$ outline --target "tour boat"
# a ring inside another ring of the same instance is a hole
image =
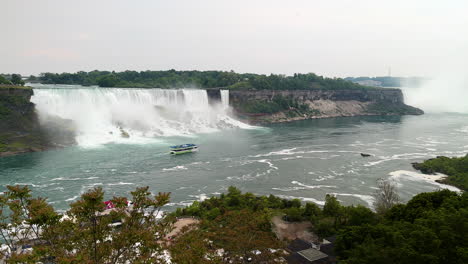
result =
[[[194,144],[185,144],[181,145],[178,145],[169,147],[171,148],[170,154],[176,155],[181,154],[190,153],[194,152],[198,150],[198,146]]]

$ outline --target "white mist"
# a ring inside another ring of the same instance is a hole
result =
[[[76,141],[81,146],[97,146],[108,143],[143,143],[161,136],[186,136],[198,133],[205,133],[214,132],[224,128],[237,127],[246,128],[250,126],[231,118],[228,114],[229,109],[228,104],[229,96],[228,91],[221,91],[222,101],[219,105],[209,105],[206,89],[136,89],[106,88],[73,88],[71,89],[34,89],[34,97],[30,100],[35,103],[42,120],[48,116],[56,116],[74,121],[77,131]],[[122,129],[129,134],[129,138],[122,137]]]
[[[468,113],[468,48],[467,50],[468,41],[462,43],[465,45],[454,45],[453,48],[446,57],[437,62],[438,73],[428,80],[423,83],[418,87],[407,87],[403,88],[406,103],[413,106],[421,108],[426,112],[433,113],[453,112],[460,113]]]

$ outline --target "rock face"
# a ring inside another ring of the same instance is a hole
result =
[[[34,104],[30,102],[30,99],[33,94],[33,90],[26,88],[18,88],[0,87],[0,156],[12,155],[19,153],[43,150],[45,147],[45,139],[40,129],[38,118],[35,112]]]
[[[368,115],[403,115],[407,114],[418,115],[423,114],[422,110],[409,106],[404,103],[403,95],[400,89],[378,88],[370,89],[342,90],[230,90],[230,103],[236,113],[242,118],[251,123],[267,123],[284,122],[304,119]],[[257,102],[262,102],[263,105],[273,102],[275,97],[287,98],[288,100],[293,101],[295,105],[306,105],[308,108],[297,109],[290,107],[281,111],[273,112],[255,112],[251,106]]]
[[[48,136],[48,131],[40,127],[38,115],[35,110],[35,105],[29,101],[33,94],[33,90],[27,87],[16,87],[0,86],[0,156],[6,156],[29,152],[39,151],[58,146],[58,144],[53,143]]]

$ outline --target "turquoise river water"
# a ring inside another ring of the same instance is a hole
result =
[[[135,187],[148,185],[153,192],[172,192],[171,204],[167,206],[168,210],[223,192],[231,185],[258,195],[273,194],[288,198],[297,198],[322,204],[327,193],[335,194],[344,204],[361,204],[372,207],[373,197],[376,187],[376,181],[380,178],[393,179],[397,185],[400,196],[406,201],[417,193],[444,188],[456,189],[425,178],[413,170],[410,163],[439,155],[458,156],[468,153],[468,116],[459,114],[427,114],[422,116],[386,117],[360,117],[311,120],[271,125],[257,128],[225,128],[217,132],[197,133],[187,136],[166,136],[135,143],[113,143],[96,146],[75,146],[57,150],[0,158],[0,183],[3,191],[6,185],[19,184],[29,184],[36,195],[45,196],[58,210],[64,210],[85,191],[96,186],[102,186],[108,198],[114,195],[128,195]],[[198,153],[176,156],[168,155],[169,146],[181,143],[196,143],[201,147]],[[367,158],[361,157],[360,152],[372,154]]]

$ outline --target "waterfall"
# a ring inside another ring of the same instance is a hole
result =
[[[40,118],[44,120],[51,116],[57,116],[63,119],[71,120],[76,128],[76,142],[82,146],[95,146],[113,142],[118,143],[143,143],[155,138],[166,136],[184,136],[199,133],[208,133],[218,131],[222,129],[239,127],[244,129],[249,126],[227,115],[229,95],[227,90],[222,92],[222,103],[218,105],[209,105],[206,90],[198,89],[145,89],[103,88],[65,88],[60,89],[48,88],[34,89],[34,95],[31,100],[36,105]]]
[[[229,90],[220,90],[221,98],[222,105],[226,108],[230,107],[229,106]]]

